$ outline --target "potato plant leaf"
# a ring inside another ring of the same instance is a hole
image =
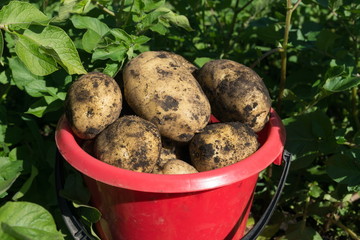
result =
[[[71,39],[64,30],[58,27],[49,25],[42,30],[39,34],[29,30],[25,30],[24,34],[37,42],[47,55],[50,55],[54,59],[70,74],[84,74],[87,72],[82,65],[79,55],[74,44]]]
[[[95,18],[76,15],[71,18],[71,20],[75,28],[82,29],[88,29],[85,33],[82,38],[82,43],[84,50],[88,52],[92,52],[97,45],[101,40],[101,39],[104,35],[110,31],[110,29],[106,24]]]
[[[22,161],[12,161],[7,157],[0,157],[0,198],[2,197],[15,181],[18,177],[20,174],[22,170]]]
[[[329,158],[326,162],[326,170],[329,176],[335,181],[339,183],[344,184],[351,186],[353,186],[360,185],[360,162],[359,158],[352,157],[348,155],[342,154],[336,154]]]
[[[53,218],[49,212],[45,209],[39,205],[33,203],[27,202],[8,202],[0,208],[0,239],[5,240],[28,239],[49,240],[47,239],[60,240],[64,239],[64,237],[61,233],[57,231],[55,223]]]
[[[354,77],[348,76],[350,77],[345,77],[337,76],[339,77],[328,78],[322,87],[326,90],[330,92],[341,92],[352,88],[355,87],[360,84],[360,77]]]
[[[56,62],[52,57],[42,53],[40,50],[41,45],[30,38],[24,35],[19,34],[17,40],[15,44],[15,51],[17,55],[20,59],[26,66],[34,75],[43,76],[50,74],[54,72],[59,69]]]
[[[22,28],[26,28],[32,23],[39,23],[46,24],[50,19],[36,7],[30,3],[19,1],[9,1],[11,2],[0,10],[0,26],[15,27]]]
[[[40,76],[35,75],[30,72],[18,58],[12,58],[10,59],[9,60],[9,65],[11,69],[12,73],[13,80],[17,87],[21,90],[25,90],[30,96],[35,97],[41,97],[48,94],[51,95],[56,95],[56,93],[57,89],[46,85],[46,81]]]
[[[157,11],[163,12],[167,11],[168,12],[160,17],[163,18],[167,20],[174,25],[182,28],[188,31],[193,31],[192,27],[191,27],[188,19],[186,16],[177,14],[172,11],[171,10],[164,7],[160,7],[162,8],[157,9]]]
[[[30,188],[35,178],[38,174],[39,172],[37,168],[33,165],[31,169],[31,173],[29,178],[25,181],[21,187],[18,192],[17,191],[11,199],[15,201],[23,197]]]
[[[332,132],[330,119],[322,112],[315,112],[296,117],[284,119],[283,121],[286,127],[287,137],[287,149],[291,152],[296,154],[296,158],[303,156],[311,152],[322,152],[328,154],[333,152],[337,149],[336,139],[333,132]]]

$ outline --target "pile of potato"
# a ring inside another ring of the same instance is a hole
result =
[[[147,51],[128,61],[122,72],[122,79],[118,82],[109,76],[98,72],[92,72],[82,76],[70,86],[65,103],[65,114],[73,133],[79,138],[84,140],[83,148],[99,160],[118,167],[139,172],[162,174],[182,174],[213,170],[236,163],[254,153],[259,147],[256,132],[260,131],[268,121],[271,101],[268,91],[261,78],[251,69],[239,63],[229,60],[212,60],[199,69],[182,57],[174,53],[162,51]],[[221,122],[210,123],[211,114]]]

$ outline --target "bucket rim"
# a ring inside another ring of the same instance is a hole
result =
[[[166,193],[179,193],[203,191],[225,186],[234,183],[239,182],[256,174],[258,174],[272,163],[280,163],[284,147],[286,136],[285,129],[280,118],[274,109],[271,107],[269,121],[259,135],[267,135],[266,140],[257,151],[248,157],[238,162],[228,166],[208,171],[189,174],[170,174],[168,175],[137,172],[116,167],[101,161],[88,154],[79,146],[73,133],[64,115],[59,119],[55,134],[55,142],[60,153],[63,157],[70,165],[83,174],[97,181],[113,186],[136,191]]]

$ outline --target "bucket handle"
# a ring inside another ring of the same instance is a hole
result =
[[[55,162],[56,169],[55,174],[55,178],[57,193],[57,198],[59,206],[60,207],[63,219],[70,233],[74,240],[90,240],[94,239],[90,237],[90,235],[82,224],[74,215],[72,210],[73,206],[71,206],[69,201],[64,198],[60,195],[60,190],[62,190],[63,189],[64,177],[62,173],[63,169],[63,163],[61,154],[57,150],[56,155],[56,164]]]
[[[266,225],[270,219],[280,198],[283,189],[285,185],[288,173],[290,168],[291,158],[291,153],[286,150],[284,150],[283,154],[284,168],[279,181],[277,189],[269,205],[262,216],[259,220],[254,226],[245,236],[240,239],[243,240],[252,240],[256,239]]]

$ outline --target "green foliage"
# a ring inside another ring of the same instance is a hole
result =
[[[55,223],[51,215],[42,207],[36,204],[27,202],[8,202],[0,208],[0,235],[1,239],[7,240],[26,239],[41,239],[45,240],[50,239],[59,240],[64,239],[62,234],[57,231]]]
[[[14,1],[0,1],[0,239],[18,239],[25,235],[32,239],[64,239],[57,229],[67,232],[60,218],[54,188],[54,162],[56,150],[54,139],[57,121],[63,113],[63,105],[69,85],[82,74],[93,71],[100,71],[120,79],[122,66],[130,59],[146,50],[166,50],[180,54],[200,67],[211,59],[227,58],[252,67],[263,78],[273,100],[273,106],[283,120],[287,133],[286,149],[293,153],[293,161],[287,184],[280,202],[271,220],[259,239],[357,239],[360,234],[359,204],[360,184],[360,105],[359,101],[360,67],[360,4],[347,0],[305,0],[301,2],[286,0],[252,0],[246,1],[224,0],[183,1],[177,0],[64,0],[60,1],[48,0]],[[100,213],[88,205],[89,195],[79,175],[69,169],[62,196],[71,200],[84,225],[95,235],[92,225],[100,218]],[[259,219],[264,209],[264,201],[269,203],[282,167],[272,167],[260,175],[250,222]],[[33,228],[35,219],[38,224]]]

